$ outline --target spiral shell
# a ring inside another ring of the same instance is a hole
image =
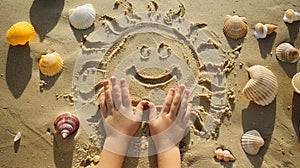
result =
[[[216,148],[216,149],[214,153],[214,156],[217,160],[226,162],[235,161],[236,159],[233,155],[231,151],[227,149],[226,149],[223,147],[220,147]]]
[[[262,38],[267,38],[265,37],[275,31],[278,27],[278,26],[270,24],[266,24],[258,23],[255,26],[255,30],[254,34],[257,39]]]
[[[6,34],[6,38],[10,45],[11,44],[12,46],[21,45],[25,45],[25,44],[33,39],[34,39],[35,33],[34,27],[29,23],[24,21],[23,22],[19,22],[11,26],[8,30]]]
[[[290,9],[286,10],[286,11],[283,18],[284,22],[291,23],[296,22],[294,21],[299,21],[300,19],[300,13],[296,12],[292,9]]]
[[[49,76],[53,76],[61,71],[63,67],[63,61],[60,55],[55,51],[54,52],[48,53],[44,55],[42,55],[39,61],[39,67],[42,74]]]
[[[260,148],[264,145],[264,141],[260,134],[257,130],[249,130],[251,131],[247,131],[241,138],[241,143],[243,150],[247,153],[251,155],[255,155],[259,152]]]
[[[57,117],[54,122],[54,127],[56,131],[60,132],[63,138],[65,138],[74,132],[79,128],[80,123],[78,117],[68,112],[64,113],[63,113],[58,116]]]
[[[96,13],[92,5],[93,4],[86,4],[78,7],[69,11],[69,21],[72,26],[77,29],[86,29],[92,26],[95,20],[96,14]]]
[[[278,88],[277,78],[276,77],[271,70],[268,69],[263,66],[259,65],[255,65],[247,69],[251,79],[248,81],[242,92],[249,100],[253,101],[257,104],[263,106],[270,104],[275,98],[277,94]]]
[[[294,88],[295,92],[299,93],[300,95],[300,72],[299,72],[295,74],[292,79],[292,84]]]
[[[246,36],[248,29],[247,22],[245,17],[240,17],[236,15],[233,16],[227,15],[225,19],[223,30],[224,33],[226,37],[230,38],[234,40],[237,40],[242,38]]]
[[[293,63],[297,62],[300,56],[299,50],[295,48],[295,47],[288,43],[281,43],[278,47],[277,45],[276,52],[276,56],[280,61]]]

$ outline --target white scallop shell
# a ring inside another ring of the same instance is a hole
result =
[[[292,84],[294,88],[295,92],[298,92],[296,93],[300,94],[300,72],[299,72],[295,74],[292,79]]]
[[[20,140],[21,138],[21,133],[19,132],[15,135],[14,140],[14,142],[16,142]]]
[[[259,65],[255,65],[247,69],[251,79],[248,81],[242,92],[249,100],[253,101],[257,104],[263,106],[270,104],[275,98],[277,94],[278,90],[278,85],[276,76],[274,75],[272,71],[263,66]]]
[[[260,134],[257,130],[251,130],[249,131],[248,131],[243,135],[241,139],[241,143],[243,150],[247,153],[251,155],[255,155],[259,152],[260,148],[264,145],[264,141]]]
[[[300,13],[296,12],[292,9],[288,9],[285,13],[283,18],[284,22],[291,23],[295,22],[296,21],[300,20]]]
[[[294,63],[298,61],[300,57],[300,53],[298,49],[295,48],[295,47],[288,43],[281,43],[278,47],[277,45],[276,52],[276,57],[280,60],[284,62],[287,62]]]
[[[77,29],[86,29],[92,26],[94,22],[96,17],[96,13],[92,5],[93,4],[86,4],[78,7],[69,11],[69,21],[72,26]]]
[[[268,24],[257,23],[255,26],[255,30],[254,34],[257,39],[262,38],[267,38],[265,37],[275,31],[278,27],[276,25]]]

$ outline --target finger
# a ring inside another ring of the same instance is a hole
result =
[[[100,100],[99,104],[101,113],[103,117],[106,117],[107,112],[106,107],[105,101],[105,97],[104,93],[101,93],[99,98]]]
[[[171,117],[171,118],[175,119],[176,117],[177,112],[180,106],[181,102],[182,95],[185,88],[184,84],[183,86],[182,84],[180,87],[179,85],[179,88],[174,97],[170,108],[169,114]]]
[[[150,103],[148,104],[149,108],[149,121],[155,120],[158,116],[156,108],[154,104],[152,103]]]
[[[192,106],[194,106],[190,103],[188,103],[185,115],[183,116],[183,120],[182,121],[183,125],[187,126],[185,125],[187,125],[189,120],[190,120],[192,113]]]
[[[131,105],[129,93],[129,88],[128,90],[127,84],[125,79],[121,79],[120,81],[121,87],[122,98],[122,102],[125,107],[129,107]]]
[[[165,101],[163,105],[162,112],[163,113],[167,114],[169,112],[172,102],[174,96],[175,90],[174,88],[170,88],[167,95],[165,99]]]
[[[141,101],[141,103],[140,101],[136,107],[136,109],[134,113],[135,115],[136,120],[141,121],[142,121],[143,111],[144,111],[144,107],[146,103],[145,101]]]
[[[182,99],[180,105],[180,107],[178,113],[178,119],[180,119],[180,121],[185,114],[186,112],[186,110],[188,103],[189,90],[184,90],[183,93]]]
[[[113,102],[116,108],[119,109],[120,109],[122,102],[121,96],[121,92],[120,87],[117,82],[117,78],[113,76],[111,77],[112,89],[112,94]]]
[[[111,111],[113,107],[113,103],[111,91],[111,87],[108,80],[106,80],[103,82],[104,88],[105,98],[106,108],[107,106],[107,111],[111,112],[109,111]]]

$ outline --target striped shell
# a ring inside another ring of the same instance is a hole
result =
[[[300,72],[299,72],[295,74],[292,79],[292,84],[294,88],[295,92],[299,93],[300,95]]]
[[[72,26],[77,29],[86,29],[92,26],[95,20],[96,14],[96,13],[92,5],[90,4],[86,4],[78,7],[69,11],[69,21]]]
[[[270,104],[275,98],[277,94],[278,88],[277,78],[276,77],[271,70],[268,69],[263,66],[259,65],[255,65],[247,69],[251,79],[248,81],[242,92],[250,101],[254,101],[257,104],[263,106]]]
[[[255,26],[255,30],[254,34],[257,39],[262,38],[267,38],[265,37],[275,31],[278,27],[278,26],[270,24],[266,24],[258,23]]]
[[[299,50],[295,48],[295,47],[288,43],[281,43],[281,44],[277,46],[276,51],[276,56],[280,61],[293,63],[297,62],[300,56]]]
[[[29,23],[24,21],[23,22],[19,22],[15,24],[10,27],[6,34],[6,38],[10,45],[14,46],[19,45],[25,45],[25,44],[33,39],[34,39],[35,33],[34,27]]]
[[[283,18],[284,22],[291,23],[296,22],[294,21],[299,21],[300,19],[300,13],[296,12],[292,9],[290,9],[286,10],[286,11]]]
[[[242,38],[246,36],[248,29],[247,22],[245,17],[240,17],[236,15],[233,16],[227,15],[225,19],[223,30],[224,33],[226,37],[230,38],[234,40],[237,40]]]
[[[247,131],[241,138],[241,145],[244,151],[247,153],[251,155],[255,155],[259,152],[260,148],[264,145],[264,141],[260,134],[257,130],[249,130],[251,131]]]
[[[63,113],[58,116],[57,117],[54,122],[54,127],[56,131],[60,132],[63,138],[65,138],[74,132],[79,128],[80,123],[78,117],[68,112],[64,113]]]
[[[226,149],[223,148],[223,147],[220,147],[216,148],[216,149],[214,153],[214,156],[217,160],[226,162],[235,161],[236,159],[232,154],[230,150]]]
[[[55,52],[44,54],[46,55],[42,55],[39,61],[39,66],[41,73],[47,76],[53,76],[61,71],[63,67],[63,61],[60,55],[55,51]]]

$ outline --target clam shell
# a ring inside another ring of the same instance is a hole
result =
[[[288,9],[288,11],[287,9],[283,17],[284,22],[291,23],[295,22],[296,21],[300,20],[300,13],[296,12],[292,9]]]
[[[21,138],[21,133],[19,132],[18,131],[14,138],[14,142],[16,142],[20,140]]]
[[[63,138],[65,138],[74,132],[79,128],[80,123],[78,117],[68,112],[64,113],[63,113],[58,116],[57,117],[54,122],[54,127],[56,131],[60,132]]]
[[[267,38],[265,37],[275,31],[278,27],[278,26],[270,24],[266,24],[258,23],[255,26],[255,30],[254,34],[257,39],[262,38]]]
[[[86,29],[92,26],[95,20],[96,14],[96,13],[92,5],[90,4],[86,4],[78,7],[69,11],[69,21],[72,26],[77,29]]]
[[[44,54],[46,55],[42,55],[39,61],[39,66],[41,73],[48,76],[52,76],[58,73],[62,70],[63,66],[63,61],[60,55],[55,51],[55,52]]]
[[[224,24],[223,31],[226,37],[236,40],[240,39],[246,36],[248,29],[247,22],[245,17],[240,17],[236,15],[233,16],[227,15]]]
[[[222,147],[218,147],[218,149],[217,147],[214,153],[214,156],[217,160],[226,162],[235,161],[236,159],[231,152],[231,151]]]
[[[281,43],[278,47],[277,45],[276,52],[276,56],[280,61],[293,63],[297,62],[300,56],[299,50],[295,48],[295,47],[288,43]]]
[[[8,30],[6,34],[6,38],[10,45],[14,46],[19,45],[25,45],[25,44],[33,39],[34,39],[35,33],[34,27],[29,23],[24,21],[23,22],[19,22],[11,26]]]
[[[295,92],[299,93],[300,95],[300,72],[299,72],[295,74],[292,79],[292,84],[294,88]]]
[[[263,106],[270,104],[275,98],[277,94],[278,88],[277,78],[276,77],[271,70],[268,69],[263,66],[259,65],[255,65],[247,69],[251,79],[248,81],[242,92],[245,96],[247,98],[251,101],[253,101],[257,104]]]
[[[247,131],[241,138],[241,143],[243,150],[247,153],[251,155],[255,155],[259,152],[260,148],[264,145],[264,141],[260,134],[257,130],[249,130],[251,131]]]

